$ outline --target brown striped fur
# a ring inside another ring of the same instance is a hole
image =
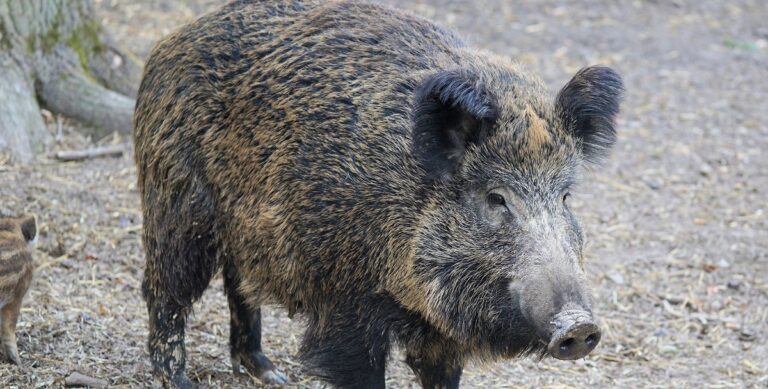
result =
[[[31,283],[34,266],[29,246],[30,242],[34,240],[37,233],[36,221],[34,215],[25,215],[18,218],[0,218],[0,346],[5,356],[11,363],[20,364],[16,341],[16,326],[23,299]]]

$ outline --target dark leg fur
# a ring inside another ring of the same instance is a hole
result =
[[[234,373],[240,372],[240,365],[244,366],[251,374],[257,377],[265,384],[288,384],[287,378],[275,368],[274,364],[263,354],[261,347],[261,314],[260,309],[251,309],[240,294],[238,288],[237,270],[232,266],[227,264],[224,273],[225,288],[227,292],[231,318],[230,333],[230,349]]]
[[[311,322],[307,331],[302,349],[303,357],[310,369],[311,373],[322,378],[337,388],[364,388],[381,389],[385,388],[385,368],[389,350],[389,332],[387,320],[382,318],[362,317],[356,313],[366,311],[349,308],[333,313],[322,330],[316,322]]]
[[[418,322],[412,322],[410,326],[404,326],[399,335],[401,342],[405,345],[407,357],[406,362],[420,379],[423,389],[458,389],[464,363],[459,351],[459,346],[452,341],[446,338],[428,323],[419,320]]]
[[[406,360],[407,363],[418,376],[424,389],[458,389],[462,372],[462,367],[451,364],[444,361],[430,361],[409,355]]]
[[[155,298],[147,298],[149,314],[149,352],[155,376],[165,388],[175,388],[184,389],[197,387],[186,376],[185,372],[186,362],[186,352],[184,344],[184,340],[186,319],[190,308],[180,307],[174,304],[160,303]]]
[[[183,186],[169,193],[177,194],[169,199],[155,198],[155,191],[149,188],[144,207],[144,243],[147,254],[143,290],[149,313],[149,339],[148,346],[154,373],[166,388],[191,388],[196,386],[185,375],[186,357],[184,342],[186,320],[194,302],[202,296],[217,268],[217,246],[211,232],[214,207],[208,194],[197,181],[192,180],[199,185]]]

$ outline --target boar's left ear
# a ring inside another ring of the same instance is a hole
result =
[[[441,71],[427,78],[415,91],[415,98],[412,113],[413,129],[413,152],[427,172],[429,180],[442,178],[453,173],[460,164],[467,148],[472,144],[479,144],[489,135],[493,127],[497,111],[488,96],[471,76],[462,74],[456,71]]]
[[[624,89],[621,77],[611,68],[600,66],[591,66],[579,71],[558,94],[556,101],[557,108],[568,130],[581,141],[583,155],[588,161],[595,162],[608,153],[616,140],[615,119],[618,113]]]

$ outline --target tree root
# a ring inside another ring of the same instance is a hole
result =
[[[143,70],[143,67],[140,60],[130,53],[123,50],[117,45],[113,43],[111,37],[105,35],[102,49],[89,58],[89,68],[92,75],[103,85],[109,89],[120,93],[128,97],[135,99],[137,95]]]
[[[43,104],[52,111],[96,127],[98,131],[95,135],[100,138],[116,131],[122,134],[130,134],[132,130],[132,118],[135,101],[119,93],[110,90],[100,85],[88,78],[83,74],[64,71],[42,80],[38,84],[38,96]]]

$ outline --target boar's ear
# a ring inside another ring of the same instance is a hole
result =
[[[469,144],[479,144],[489,135],[495,121],[496,110],[486,94],[471,77],[450,71],[442,71],[427,78],[415,91],[415,99],[412,113],[413,129],[413,152],[427,172],[429,180],[443,177],[452,173],[458,167]]]
[[[621,77],[613,70],[607,67],[597,66],[591,66],[579,71],[558,94],[556,101],[557,108],[568,130],[581,142],[583,154],[587,161],[596,162],[607,155],[616,140],[615,121],[624,89]]]
[[[30,242],[36,238],[37,234],[37,227],[36,218],[33,214],[29,214],[22,216],[19,220],[19,224],[25,241]]]

